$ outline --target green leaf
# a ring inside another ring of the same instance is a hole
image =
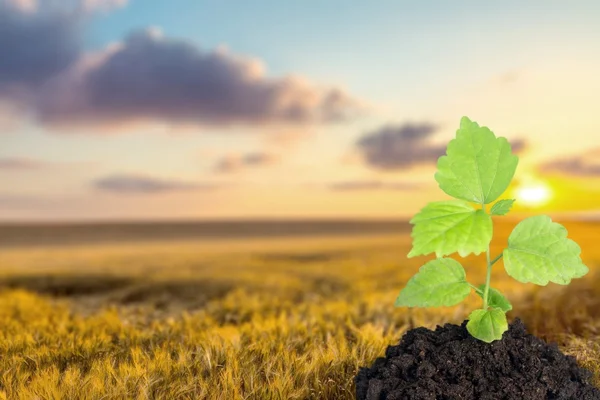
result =
[[[523,283],[531,282],[543,286],[550,282],[565,285],[570,283],[571,279],[582,277],[589,271],[580,258],[580,246],[572,240],[567,238],[567,231],[565,227],[552,221],[550,217],[543,215],[527,218],[519,223],[510,234],[508,241],[508,247],[503,253],[505,269],[510,276]]]
[[[487,343],[502,339],[502,334],[509,329],[505,313],[500,308],[491,308],[487,310],[479,309],[472,312],[469,317],[469,321],[467,324],[467,330],[472,336]]]
[[[506,190],[514,175],[518,162],[518,157],[512,154],[510,145],[506,139],[502,137],[497,138],[487,127],[481,127],[466,117],[462,117],[455,139],[449,142],[446,154],[438,159],[437,170],[435,176],[440,188],[450,196],[471,202],[488,204],[494,201]]]
[[[476,210],[467,202],[460,200],[452,200],[428,203],[409,223],[414,224],[412,231],[413,247],[407,256],[411,257],[429,254],[433,252],[439,257],[457,252],[463,257],[471,253],[478,254],[486,250],[491,240],[493,231],[491,217],[482,210]]]
[[[428,262],[421,267],[418,273],[409,280],[406,286],[400,293],[395,303],[396,306],[421,307],[453,306],[464,300],[469,294],[471,290],[470,286],[466,281],[466,277],[465,270],[459,262],[450,258],[440,258]]]
[[[497,202],[492,206],[491,210],[491,214],[494,215],[500,216],[505,215],[509,212],[512,207],[515,200],[513,199],[502,199]]]
[[[504,295],[500,292],[490,286],[488,296],[488,307],[498,308],[505,312],[512,310],[512,305]],[[476,293],[483,299],[484,295],[485,285],[484,283],[477,288]]]

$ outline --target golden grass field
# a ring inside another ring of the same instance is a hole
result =
[[[418,326],[434,327],[445,322],[460,323],[480,301],[474,293],[468,303],[451,308],[407,310],[392,307],[399,290],[428,258],[406,259],[411,239],[406,232],[391,234],[215,239],[104,242],[61,245],[11,245],[0,249],[0,399],[353,399],[354,391],[353,379],[359,366],[368,365],[406,330]],[[554,285],[543,288],[511,282],[498,262],[495,267],[491,285],[505,292],[515,306],[509,318],[522,317],[531,332],[555,342],[595,372],[596,384],[600,384],[600,277],[599,224],[569,223],[570,236],[581,245],[590,274],[566,287]],[[481,256],[464,260],[470,282],[482,283],[485,273]],[[497,254],[514,224],[506,223],[497,228],[492,253]]]

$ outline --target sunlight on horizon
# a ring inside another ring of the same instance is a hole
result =
[[[553,192],[549,185],[543,182],[540,181],[536,182],[531,182],[518,186],[514,191],[514,195],[517,201],[518,202],[530,208],[538,208],[547,204],[551,200]]]

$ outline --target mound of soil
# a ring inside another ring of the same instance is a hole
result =
[[[407,332],[397,346],[389,346],[386,351],[386,357],[377,359],[371,368],[361,368],[355,380],[358,400],[448,400],[452,399],[509,400],[573,399],[582,400],[600,400],[600,391],[589,383],[591,373],[577,365],[575,358],[561,353],[556,344],[548,344],[527,332],[522,322],[518,319],[509,326],[502,340],[488,344],[472,338],[466,330],[466,320],[461,326],[448,324],[433,331],[425,328],[418,328]]]

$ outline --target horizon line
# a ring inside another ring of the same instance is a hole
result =
[[[84,218],[47,219],[45,218],[35,219],[0,219],[0,226],[58,226],[97,225],[154,225],[177,224],[260,223],[408,223],[412,217],[407,216],[403,217],[397,216],[386,217],[382,216],[255,216],[251,217],[233,216],[231,217],[202,217],[180,218]],[[600,220],[600,215],[596,212],[589,213],[579,212],[558,212],[544,213],[516,212],[511,215],[502,216],[502,220],[513,220],[522,218],[526,215],[548,215],[559,220],[566,220],[596,222]]]

